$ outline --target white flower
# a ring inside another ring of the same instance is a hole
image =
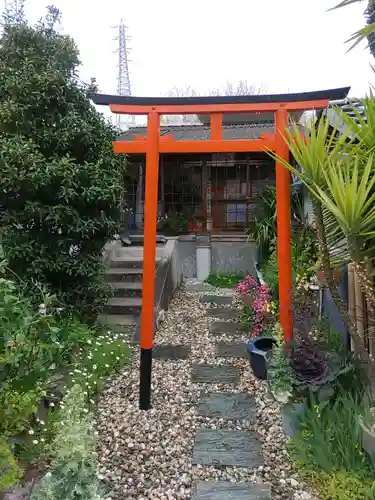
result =
[[[27,432],[31,435],[34,435],[34,431],[35,430],[31,429]]]
[[[36,439],[32,441],[34,445],[37,445],[38,443],[38,439],[37,441]]]
[[[42,442],[45,442],[45,439],[43,437],[39,440]]]
[[[92,342],[89,338],[87,341],[87,344],[92,344]]]
[[[97,369],[97,365],[94,364],[93,366],[93,370],[96,370]]]
[[[109,368],[109,365],[107,364],[104,365],[106,366],[104,367]]]
[[[116,356],[116,360],[119,361],[120,359],[120,357]]]
[[[50,402],[49,405],[50,407],[54,407],[55,406],[54,402]]]
[[[45,424],[46,423],[42,420],[39,421],[40,425],[44,426]]]

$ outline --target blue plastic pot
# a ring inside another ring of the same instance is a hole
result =
[[[265,380],[267,379],[267,372],[266,355],[277,343],[273,338],[269,337],[257,337],[257,338],[250,340],[247,345],[247,349],[249,356],[250,361],[250,365],[254,374],[258,379]]]

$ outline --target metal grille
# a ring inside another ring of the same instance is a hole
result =
[[[243,230],[254,217],[257,212],[260,191],[266,185],[275,185],[275,171],[274,162],[266,154],[254,153],[255,154],[201,155],[198,160],[196,155],[164,155],[161,160],[159,179],[158,213],[160,219],[178,217],[187,221],[191,232],[205,232],[208,220],[212,220],[212,230]],[[133,160],[126,176],[126,200],[132,214],[128,217],[129,228],[143,230],[145,164],[144,159]]]

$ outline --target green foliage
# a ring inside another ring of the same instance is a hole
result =
[[[288,401],[291,396],[293,391],[291,366],[289,357],[286,352],[283,340],[283,330],[278,322],[273,329],[273,336],[277,342],[277,345],[272,348],[272,351],[267,352],[267,376],[270,388],[275,399],[280,402],[285,403]]]
[[[321,500],[373,500],[375,497],[375,484],[371,477],[355,473],[352,471],[340,470],[330,474],[324,473],[320,473],[316,481],[316,485],[319,491]]]
[[[308,470],[322,471],[327,473],[331,473],[341,470],[351,471],[368,477],[372,474],[373,467],[368,457],[360,446],[360,437],[361,433],[360,422],[361,414],[367,421],[369,406],[366,402],[358,400],[345,390],[340,390],[335,400],[322,402],[310,405],[302,415],[299,432],[291,441],[291,452],[293,458]]]
[[[14,486],[18,483],[22,476],[22,471],[16,462],[13,455],[9,445],[7,441],[4,437],[0,437],[0,492],[8,490]]]
[[[1,386],[0,393],[0,435],[11,437],[23,431],[27,426],[32,415],[36,412],[38,403],[44,394],[45,394],[40,384],[34,388],[23,392],[12,389],[10,383],[6,382]]]
[[[55,500],[59,498],[66,500],[99,500],[103,498],[96,475],[96,459],[94,435],[93,416],[88,410],[85,403],[85,398],[82,389],[79,385],[74,385],[69,391],[63,400],[60,415],[61,420],[56,423],[56,434],[52,446],[53,457],[50,470],[42,480],[40,486],[31,497],[32,500]]]
[[[266,185],[261,191],[259,196],[260,198],[260,208],[263,215],[256,217],[247,230],[247,234],[248,240],[252,240],[256,243],[258,251],[258,261],[261,262],[269,256],[270,248],[271,245],[276,236],[276,188],[271,185]]]
[[[34,282],[44,283],[50,293],[56,295],[63,306],[73,308],[81,315],[91,319],[104,303],[108,290],[103,281],[102,248],[116,231],[120,213],[121,181],[125,161],[111,151],[116,132],[90,102],[90,95],[97,90],[94,83],[88,85],[81,82],[77,76],[79,65],[77,46],[70,37],[58,33],[54,27],[60,12],[50,7],[47,16],[32,28],[24,22],[6,21],[0,41],[0,165],[1,172],[0,193],[2,244],[10,269],[31,287]]]
[[[74,364],[71,374],[73,384],[79,384],[85,391],[89,397],[95,394],[101,389],[106,378],[110,375],[117,372],[126,364],[129,359],[130,353],[130,347],[119,334],[113,334],[109,332],[87,341],[85,346],[81,348]]]
[[[235,287],[238,283],[244,276],[239,273],[211,273],[205,281],[209,284],[215,287],[220,288],[231,288]]]
[[[189,221],[191,215],[189,210],[182,211],[170,211],[165,219],[165,226],[172,232],[176,234],[181,233],[186,233],[188,229]]]

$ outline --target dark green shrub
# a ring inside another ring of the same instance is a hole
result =
[[[13,22],[7,19],[0,41],[0,167],[1,172],[0,191],[0,220],[2,231],[2,244],[10,269],[30,286],[35,282],[43,283],[52,294],[56,294],[62,306],[71,307],[87,318],[92,318],[104,302],[108,290],[103,283],[102,249],[104,245],[116,232],[119,216],[123,159],[112,152],[112,142],[116,132],[90,102],[90,95],[96,91],[95,83],[85,84],[78,79],[79,55],[74,41],[68,36],[59,34],[54,27],[59,18],[59,11],[50,7],[47,16],[33,28],[23,21]]]

